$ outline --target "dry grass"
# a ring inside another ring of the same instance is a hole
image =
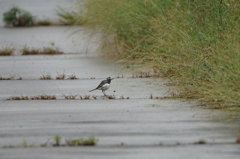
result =
[[[97,96],[93,95],[92,94],[93,99],[97,99]]]
[[[3,77],[0,76],[0,80],[22,80],[22,77],[20,75],[17,79],[15,76],[5,77],[7,78]]]
[[[58,77],[57,75],[56,78],[58,80],[64,80],[66,76],[66,74],[64,72],[61,74],[58,73]]]
[[[26,96],[14,96],[7,99],[8,100],[56,100],[56,96],[54,95],[40,95],[36,96],[30,96],[32,97]]]
[[[13,54],[14,50],[13,48],[9,47],[2,47],[4,48],[0,49],[0,56],[9,56]]]
[[[90,99],[90,95],[84,94],[86,95],[80,96],[82,95],[78,96],[81,98],[79,99],[85,100],[89,100]]]
[[[74,95],[70,93],[70,95],[68,95],[62,94],[64,98],[68,100],[72,100],[77,99],[75,98],[79,95]]]
[[[40,78],[40,80],[52,80],[52,78],[50,74],[49,73],[45,75],[44,73]]]
[[[95,146],[97,142],[97,139],[93,138],[95,137],[91,137],[86,139],[81,138],[77,139],[72,139],[66,140],[67,147],[68,146]]]
[[[115,95],[107,95],[105,96],[109,99],[116,99]]]
[[[63,54],[63,52],[61,52],[59,48],[54,46],[53,42],[51,45],[52,46],[46,47],[44,47],[39,49],[26,47],[26,46],[20,51],[22,54],[23,55],[52,55]]]
[[[29,100],[29,97],[27,96],[13,96],[7,99],[5,100]]]
[[[73,80],[78,79],[80,78],[77,78],[75,74],[71,74],[73,75],[69,75],[67,79]]]
[[[119,99],[125,99],[123,95],[119,97],[121,98]]]
[[[33,96],[28,99],[35,100],[56,100],[56,96],[54,95],[40,95],[36,96]]]
[[[201,139],[198,141],[193,143],[196,144],[206,144],[207,142],[205,140]]]

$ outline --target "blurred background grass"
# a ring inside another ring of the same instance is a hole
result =
[[[162,77],[168,77],[172,84],[176,86],[172,93],[173,97],[186,98],[195,98],[214,107],[234,107],[236,108],[240,106],[240,10],[240,1],[236,0],[133,0],[87,0],[85,5],[87,10],[83,16],[78,16],[75,21],[76,25],[83,25],[92,29],[99,30],[103,33],[102,40],[102,53],[106,56],[122,62],[134,64],[140,64],[153,69]]]

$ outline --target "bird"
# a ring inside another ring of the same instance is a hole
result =
[[[115,79],[110,77],[109,77],[105,80],[101,81],[101,82],[95,89],[88,91],[90,92],[96,90],[102,90],[102,91],[105,97],[106,95],[105,91],[109,89],[110,87],[111,80]]]

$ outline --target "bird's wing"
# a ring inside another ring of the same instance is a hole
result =
[[[107,80],[103,80],[97,87],[96,89],[100,88],[105,84],[107,83]]]

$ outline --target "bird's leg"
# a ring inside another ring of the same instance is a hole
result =
[[[103,89],[102,91],[104,95],[105,97],[106,95],[104,90]]]

